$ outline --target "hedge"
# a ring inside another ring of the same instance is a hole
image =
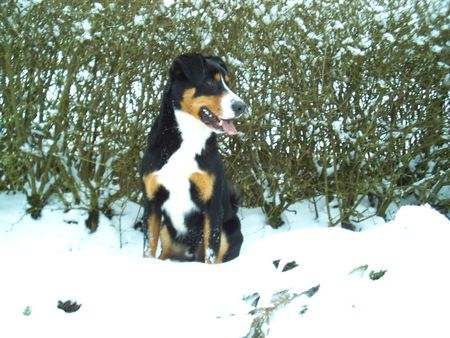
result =
[[[223,56],[229,65],[233,88],[249,106],[249,115],[238,122],[240,137],[220,139],[228,176],[242,188],[245,206],[262,206],[271,226],[282,225],[282,214],[296,201],[308,199],[315,203],[318,196],[326,198],[330,224],[352,228],[364,216],[357,210],[369,200],[378,216],[389,218],[388,207],[407,200],[411,203],[429,203],[445,213],[449,212],[449,134],[450,37],[449,6],[445,1],[394,0],[348,1],[285,1],[256,3],[227,0],[218,2],[194,1],[179,2],[135,1],[43,1],[8,1],[0,5],[1,76],[0,109],[0,191],[26,193],[30,214],[37,218],[50,198],[56,198],[68,208],[81,208],[89,211],[88,226],[95,231],[99,212],[112,216],[112,204],[121,199],[141,202],[139,167],[148,131],[158,111],[159,101],[171,60],[181,53],[198,52]],[[338,217],[331,209],[332,205],[338,209]]]

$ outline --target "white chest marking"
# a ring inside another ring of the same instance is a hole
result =
[[[170,157],[168,161],[159,171],[155,172],[158,183],[164,186],[169,191],[169,199],[163,204],[162,208],[170,218],[175,229],[181,234],[185,234],[187,230],[185,223],[185,216],[197,209],[191,198],[190,193],[190,184],[189,177],[195,172],[201,172],[195,159],[196,155],[201,153],[205,146],[206,140],[211,136],[211,130],[200,121],[199,121],[189,114],[176,110],[175,114],[179,127],[181,133],[182,141],[180,148]]]

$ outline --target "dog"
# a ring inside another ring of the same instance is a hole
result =
[[[229,79],[226,65],[220,57],[197,54],[185,54],[178,57],[173,61],[162,97],[159,113],[148,135],[148,144],[143,158],[141,175],[144,199],[144,232],[148,244],[144,250],[144,257],[156,257],[159,239],[161,243],[160,259],[172,259],[186,261],[202,261],[209,264],[230,261],[239,255],[243,239],[240,222],[237,215],[238,205],[238,195],[224,178],[223,164],[218,151],[217,134],[237,135],[237,131],[232,120],[243,114],[246,109],[245,103],[228,87]]]

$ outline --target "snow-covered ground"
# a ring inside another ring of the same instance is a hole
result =
[[[85,212],[73,210],[67,213],[57,203],[46,207],[41,219],[35,221],[25,214],[26,204],[24,195],[0,195],[0,337],[197,337],[280,337],[450,337],[450,221],[428,206],[403,206],[389,224],[375,217],[363,223],[361,232],[326,227],[327,218],[322,206],[316,219],[311,205],[306,202],[296,204],[285,216],[286,223],[279,231],[269,228],[260,209],[244,209],[240,212],[245,240],[241,256],[232,262],[213,266],[197,263],[182,263],[142,258],[142,234],[132,229],[139,207],[131,203],[126,204],[121,215],[109,220],[103,217],[96,233],[90,235],[84,225]],[[77,312],[67,313],[57,307],[58,303],[67,301],[82,305]]]

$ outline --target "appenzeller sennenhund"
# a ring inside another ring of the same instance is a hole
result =
[[[161,243],[161,252],[158,258],[188,261],[202,261],[206,263],[220,263],[236,258],[239,254],[243,239],[240,223],[237,213],[238,205],[237,196],[224,178],[223,164],[219,154],[216,135],[223,133],[236,136],[237,132],[232,120],[245,112],[246,104],[228,88],[229,79],[225,63],[220,57],[197,54],[180,55],[173,61],[163,95],[159,113],[148,136],[148,144],[143,159],[141,176],[143,184],[144,206],[144,227],[148,245],[144,250],[144,256],[157,257],[159,239]]]

